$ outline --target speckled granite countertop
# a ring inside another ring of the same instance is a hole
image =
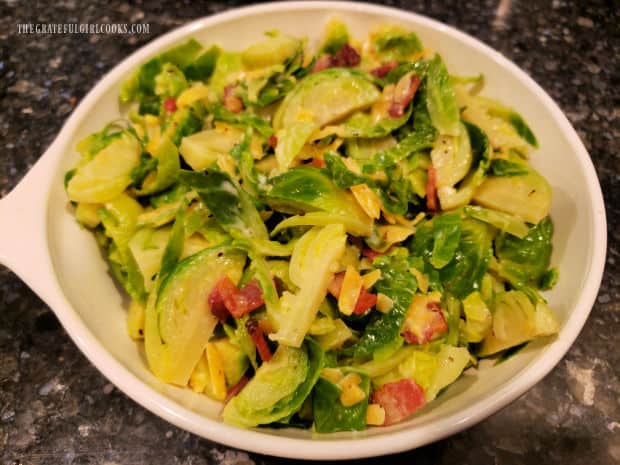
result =
[[[593,158],[605,194],[609,227],[609,246],[606,270],[597,302],[585,327],[572,349],[548,377],[515,403],[471,429],[421,449],[389,458],[391,463],[444,464],[450,463],[503,464],[545,463],[610,465],[620,463],[620,237],[620,10],[616,1],[594,2],[456,1],[437,2],[412,0],[385,2],[430,16],[469,32],[506,55],[533,76],[566,112]],[[229,464],[271,464],[291,462],[227,449],[176,428],[149,413],[119,392],[78,351],[49,309],[12,273],[0,266],[0,459],[3,465],[84,464],[112,465]],[[245,2],[215,1],[199,6],[184,2],[128,2],[105,0],[43,2],[4,0],[0,1],[0,195],[5,195],[45,150],[75,106],[102,75],[129,53],[161,34],[196,17],[218,12]],[[93,35],[17,35],[17,23],[40,23],[149,23],[150,34],[135,36]],[[386,463],[384,457],[366,463]]]

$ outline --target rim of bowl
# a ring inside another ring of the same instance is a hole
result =
[[[593,208],[592,242],[593,246],[588,275],[579,298],[556,341],[519,372],[519,376],[502,386],[490,396],[456,413],[424,426],[381,435],[343,439],[302,439],[277,436],[256,430],[245,430],[205,417],[186,408],[152,388],[139,379],[111,355],[94,336],[62,293],[53,309],[74,342],[99,371],[131,399],[171,423],[190,432],[225,445],[252,452],[290,458],[327,460],[371,457],[413,449],[443,438],[472,426],[496,412],[518,398],[550,372],[566,353],[580,332],[592,308],[601,282],[605,261],[607,233],[603,197],[591,158],[571,125],[555,102],[530,76],[501,54],[477,39],[441,22],[416,13],[390,7],[341,1],[292,1],[294,2],[269,3],[238,8],[201,18],[171,31],[150,42],[127,57],[104,76],[89,92],[65,124],[52,146],[61,147],[68,143],[75,129],[104,91],[124,76],[135,66],[159,50],[200,29],[241,17],[281,10],[333,10],[361,12],[407,19],[440,31],[455,38],[495,61],[514,75],[552,112],[553,118],[570,143],[584,172],[587,183],[587,192]],[[54,156],[59,157],[62,151],[58,150]]]

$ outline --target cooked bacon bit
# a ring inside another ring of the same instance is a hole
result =
[[[350,45],[346,42],[339,50],[334,57],[333,62],[333,66],[338,67],[352,67],[356,66],[361,62],[361,58],[358,52]]]
[[[435,212],[438,210],[438,205],[436,179],[436,171],[432,165],[427,168],[426,198],[428,211]]]
[[[439,302],[435,301],[429,301],[425,306],[426,312],[416,313],[415,318],[415,328],[409,328],[409,318],[405,322],[405,329],[402,335],[407,343],[416,345],[426,343],[431,341],[448,330],[447,322],[443,313]],[[419,333],[415,335],[414,331]]]
[[[244,388],[247,383],[249,382],[250,378],[244,375],[239,381],[238,383],[233,386],[228,390],[226,398],[225,397],[224,403],[226,403],[231,399],[237,395],[238,395],[240,391]]]
[[[359,315],[366,313],[366,311],[375,306],[377,302],[377,295],[368,292],[364,286],[362,286],[356,305],[353,311],[354,314]]]
[[[370,71],[370,73],[377,77],[382,78],[386,76],[391,70],[395,69],[398,65],[398,61],[391,61],[385,63],[374,69]]]
[[[163,104],[164,108],[167,113],[173,113],[177,110],[176,99],[172,97],[168,97],[164,100]]]
[[[230,313],[236,318],[238,318],[258,308],[264,304],[261,288],[256,280],[252,280],[240,289],[234,296],[234,304],[232,308],[227,307]]]
[[[317,59],[312,69],[311,73],[315,73],[333,67],[354,67],[360,64],[361,58],[358,52],[348,43],[343,45],[339,51],[335,55],[327,54],[323,55]]]
[[[210,292],[208,299],[209,308],[211,309],[211,313],[221,322],[225,322],[229,315],[229,313],[225,306],[223,298],[217,287]]]
[[[216,284],[208,296],[208,302],[211,312],[219,321],[224,322],[230,314],[228,308],[228,307],[232,305],[232,295],[237,292],[237,288],[228,276],[223,276]]]
[[[377,297],[376,295],[368,292],[364,286],[361,286],[361,288],[359,296],[353,311],[354,314],[360,315],[364,313],[369,309],[376,305]],[[337,273],[328,286],[328,292],[336,298],[339,298],[343,283],[345,272]]]
[[[383,252],[379,252],[367,247],[366,247],[364,248],[363,248],[361,254],[365,257],[370,258],[368,259],[373,260],[377,257],[385,254],[388,251],[381,253]]]
[[[311,166],[319,168],[324,168],[326,165],[325,161],[323,157],[315,157],[310,161],[305,164],[307,166]]]
[[[423,389],[411,379],[401,379],[401,380],[385,384],[372,394],[371,403],[378,404],[385,410],[385,426],[397,423],[411,415],[411,414],[426,403]]]
[[[265,303],[262,295],[262,291],[256,280],[252,280],[239,290],[228,276],[223,276],[217,283],[209,295],[209,306],[214,316],[223,322],[228,318],[229,314],[236,318],[240,317],[258,308]]]
[[[235,95],[236,85],[227,85],[224,89],[224,97],[223,101],[225,108],[234,113],[239,113],[244,109],[243,102],[239,97]]]
[[[323,55],[317,59],[312,69],[311,73],[316,73],[329,68],[333,67],[334,58],[331,54]]]
[[[413,98],[421,82],[420,78],[416,75],[411,73],[407,73],[398,82],[394,91],[394,96],[390,107],[387,114],[394,118],[401,117],[404,113],[405,109],[409,104]]]
[[[269,146],[274,149],[277,147],[278,141],[277,136],[274,134],[273,134],[269,137],[268,142]]]
[[[266,340],[264,333],[257,320],[251,318],[247,320],[245,325],[258,351],[260,357],[262,361],[266,362],[270,360],[272,355]]]

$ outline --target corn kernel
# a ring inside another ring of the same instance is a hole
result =
[[[343,376],[342,372],[339,369],[335,368],[324,368],[321,372],[321,376],[335,384],[337,384],[342,380]]]
[[[379,426],[384,424],[385,420],[385,410],[378,404],[369,404],[367,408],[366,417],[366,424],[369,425]]]
[[[354,196],[357,202],[362,208],[367,215],[374,219],[379,219],[381,211],[381,202],[373,190],[369,188],[367,184],[359,184],[350,187],[350,189]]]
[[[382,293],[378,293],[377,296],[377,300],[375,308],[382,313],[387,313],[392,309],[394,304],[392,299],[386,295]]]
[[[211,380],[213,395],[218,400],[224,400],[227,394],[225,376],[221,356],[216,346],[212,343],[207,343],[206,350],[209,373]]]
[[[338,384],[341,388],[341,389],[345,390],[351,387],[352,386],[356,386],[360,384],[361,382],[361,378],[357,373],[351,372],[353,373],[349,373],[341,379],[338,383]]]
[[[338,300],[338,305],[340,312],[346,315],[351,315],[355,307],[361,291],[362,279],[356,269],[352,266],[347,266]]]
[[[340,400],[341,404],[345,407],[349,407],[354,405],[360,402],[365,399],[366,395],[364,391],[357,385],[353,385],[343,390],[340,396]]]

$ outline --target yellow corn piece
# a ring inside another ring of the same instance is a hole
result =
[[[366,417],[366,424],[368,425],[379,426],[384,424],[385,420],[385,410],[378,404],[369,404],[367,408]]]
[[[358,386],[361,382],[361,378],[357,373],[353,372],[349,373],[341,379],[338,383],[339,387],[343,390],[345,390],[353,386]]]
[[[362,276],[362,283],[365,289],[370,289],[381,277],[381,270],[377,269],[374,270],[363,275]]]
[[[193,391],[199,393],[203,393],[207,387],[209,380],[209,376],[207,362],[203,354],[200,359],[190,376],[189,385]]]
[[[379,232],[384,239],[387,244],[393,244],[398,243],[403,241],[413,234],[415,233],[415,229],[409,227],[397,225],[386,225],[382,226],[378,226],[377,228]]]
[[[381,202],[373,190],[369,188],[367,184],[359,184],[351,187],[350,189],[359,205],[360,205],[367,215],[374,219],[379,219],[381,212]]]
[[[133,339],[140,340],[144,338],[145,311],[143,306],[137,302],[132,300],[131,304],[128,311],[127,318],[127,328],[129,335]]]
[[[213,396],[218,400],[224,400],[227,394],[225,375],[221,356],[216,347],[213,343],[207,343],[206,349],[208,369],[211,380]]]
[[[410,268],[410,273],[415,276],[418,284],[418,288],[424,293],[428,292],[429,282],[427,276],[415,268]]]
[[[393,307],[393,302],[391,298],[386,295],[382,293],[378,293],[377,296],[377,300],[375,308],[382,313],[388,313]]]
[[[177,108],[182,108],[187,107],[197,101],[203,99],[207,97],[209,93],[209,88],[204,84],[200,82],[194,84],[179,95],[176,101]]]
[[[321,376],[326,379],[335,384],[339,383],[343,377],[342,373],[339,369],[335,368],[324,368],[321,372]]]
[[[357,385],[353,385],[343,390],[340,395],[340,400],[341,404],[345,407],[349,407],[354,405],[360,402],[365,399],[366,395],[364,391]]]
[[[361,291],[362,282],[362,278],[354,267],[349,265],[346,269],[338,301],[338,305],[340,312],[346,315],[351,315],[355,307]]]

